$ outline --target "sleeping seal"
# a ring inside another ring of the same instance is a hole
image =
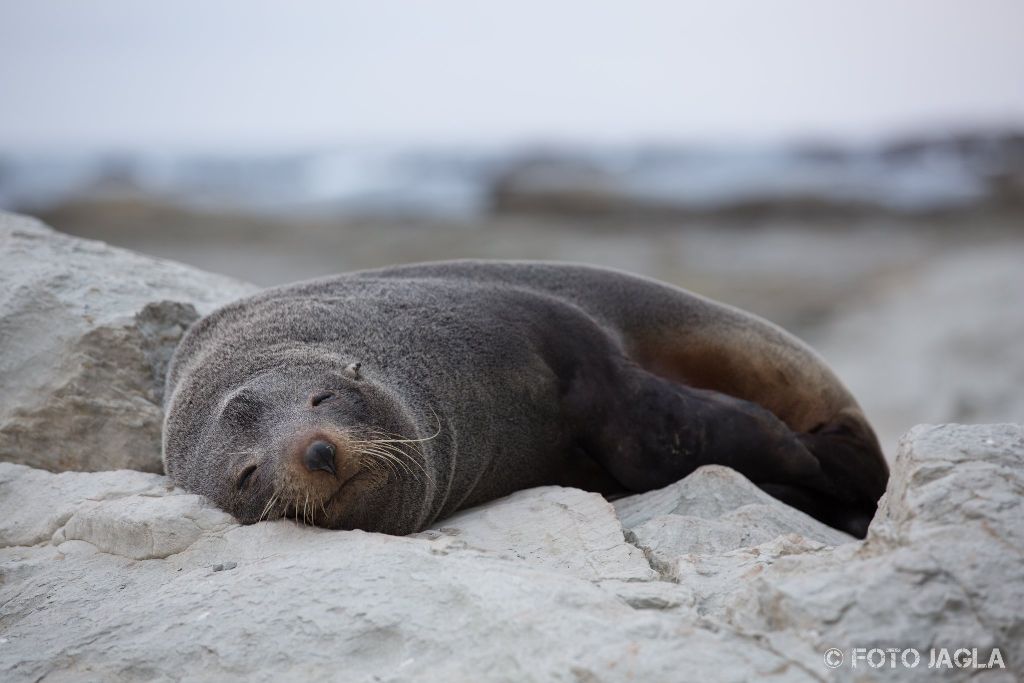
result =
[[[245,523],[290,515],[326,527],[404,534],[415,532],[456,511],[532,486],[558,484],[618,495],[666,486],[707,463],[731,466],[773,495],[836,527],[863,537],[888,479],[888,468],[872,430],[854,399],[821,359],[800,341],[765,320],[663,283],[603,268],[553,263],[460,261],[412,265],[352,273],[270,289],[219,309],[190,328],[170,362],[162,453],[167,474],[183,488],[205,495]]]

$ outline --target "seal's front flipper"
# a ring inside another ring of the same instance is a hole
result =
[[[717,392],[683,386],[633,366],[621,374],[614,390],[602,386],[600,391],[574,391],[575,395],[596,397],[590,405],[575,405],[580,445],[627,489],[639,492],[660,488],[684,477],[700,466],[710,464],[729,466],[774,495],[829,524],[863,535],[859,520],[851,529],[845,522],[850,501],[818,459],[814,449],[818,442],[794,433],[780,420],[762,406]]]

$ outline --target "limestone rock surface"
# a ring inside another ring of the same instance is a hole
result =
[[[160,457],[161,406],[165,369],[182,334],[198,317],[227,302],[256,290],[254,286],[169,261],[147,257],[98,242],[65,236],[32,219],[0,211],[0,388],[0,460],[26,464],[52,471],[126,469],[162,472]]]
[[[741,476],[723,468],[707,467],[668,488],[608,504],[596,495],[555,486],[523,491],[444,520],[433,529],[408,537],[317,529],[282,520],[242,527],[202,498],[171,487],[163,476],[138,472],[52,473],[11,463],[0,464],[0,681],[261,681],[284,680],[409,681],[786,681],[949,680],[1016,681],[1024,672],[1024,425],[942,426],[915,427],[901,442],[888,492],[864,542],[850,539],[764,495]],[[983,665],[998,647],[1006,669],[927,668],[930,648],[975,648]],[[855,658],[855,648],[917,648],[922,660],[916,668],[876,669]],[[839,648],[845,661],[830,669],[822,658],[828,648]]]

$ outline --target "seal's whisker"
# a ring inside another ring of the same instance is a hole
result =
[[[270,497],[261,514],[257,521],[258,522],[262,521],[269,513],[272,509],[278,497],[278,492],[275,491]]]
[[[380,440],[367,440],[350,442],[354,445],[363,446],[371,446],[386,450],[413,463],[426,473],[420,461],[426,462],[426,458],[422,452],[413,444],[405,444],[403,441],[391,439],[382,439]],[[416,454],[415,458],[406,448]]]
[[[373,449],[367,449],[366,453],[375,457],[381,462],[389,467],[396,477],[400,475],[399,468],[407,473],[411,475],[412,473],[407,466],[391,453],[384,451]]]
[[[397,457],[414,465],[422,474],[426,481],[433,485],[435,483],[433,477],[425,467],[421,460],[425,462],[425,457],[420,453],[418,453],[419,458],[417,458],[400,448],[395,448],[393,451]]]
[[[371,464],[378,468],[385,466],[391,469],[388,463],[382,461],[382,459],[375,453],[363,448],[359,448],[356,452],[357,455],[366,459],[367,464]]]
[[[360,449],[359,453],[370,458],[374,462],[390,471],[397,477],[399,473],[392,463],[388,460],[375,452],[363,449]]]
[[[400,459],[409,461],[415,464],[419,469],[423,469],[421,462],[425,462],[426,458],[421,452],[417,451],[415,456],[409,453],[403,448],[394,444],[375,442],[364,442],[360,448],[384,452],[391,454]]]
[[[404,470],[408,474],[412,476],[416,476],[416,473],[409,467],[408,463],[404,460],[396,453],[390,450],[378,447],[376,448],[371,448],[367,447],[366,452],[371,452],[376,454],[388,461],[393,462]]]
[[[419,452],[419,444],[426,442],[434,438],[436,438],[437,434],[419,439],[411,439],[374,429],[369,429],[357,442],[365,443],[384,444],[395,446],[399,445],[415,449]]]
[[[374,439],[375,442],[400,443],[421,443],[430,441],[437,437],[440,434],[440,430],[429,436],[416,439],[407,438],[392,434],[379,430],[373,430],[373,433],[379,434],[383,437],[388,437],[381,439]]]
[[[372,459],[367,462],[371,466],[367,468],[374,476],[374,480],[375,484],[380,484],[388,481],[388,470],[375,459]]]
[[[377,434],[388,438],[382,439],[373,439],[378,443],[398,443],[415,444],[430,441],[440,435],[442,427],[440,418],[434,410],[428,407],[437,423],[435,432],[429,436],[415,439],[392,433],[377,427],[367,427],[366,431],[371,434]]]
[[[360,464],[366,471],[376,475],[380,475],[382,473],[382,469],[374,458],[369,458],[364,461],[360,460]]]
[[[407,470],[407,466],[398,457],[394,452],[384,447],[376,445],[369,445],[364,448],[365,452],[377,454],[382,457],[402,466]]]
[[[413,448],[419,458],[414,456],[399,446],[391,443],[379,442],[369,442],[377,449],[384,450],[393,456],[402,464],[410,463],[416,466],[427,480],[433,485],[434,483],[433,478],[423,465],[426,460],[425,456],[417,449]],[[404,467],[408,472],[408,466]]]

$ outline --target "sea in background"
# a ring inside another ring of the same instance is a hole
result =
[[[1024,133],[978,132],[927,136],[860,145],[811,142],[788,145],[732,147],[665,145],[603,146],[531,145],[496,148],[401,147],[365,144],[283,154],[209,154],[100,152],[0,154],[0,207],[38,211],[75,200],[133,193],[197,208],[277,214],[288,213],[434,217],[472,219],[494,212],[529,209],[557,213],[724,214],[746,207],[794,211],[815,208],[820,212],[876,211],[910,215],[974,208],[982,204],[1019,202],[1024,194]]]
[[[339,272],[406,262],[460,258],[544,259],[593,263],[654,277],[757,313],[789,329],[819,350],[861,401],[891,456],[901,433],[917,422],[1024,421],[1024,216],[1024,132],[986,130],[923,135],[861,143],[812,142],[767,146],[637,144],[632,146],[524,145],[505,147],[407,147],[365,144],[281,153],[68,152],[0,154],[0,209],[34,214],[61,231],[184,262],[267,286]]]

